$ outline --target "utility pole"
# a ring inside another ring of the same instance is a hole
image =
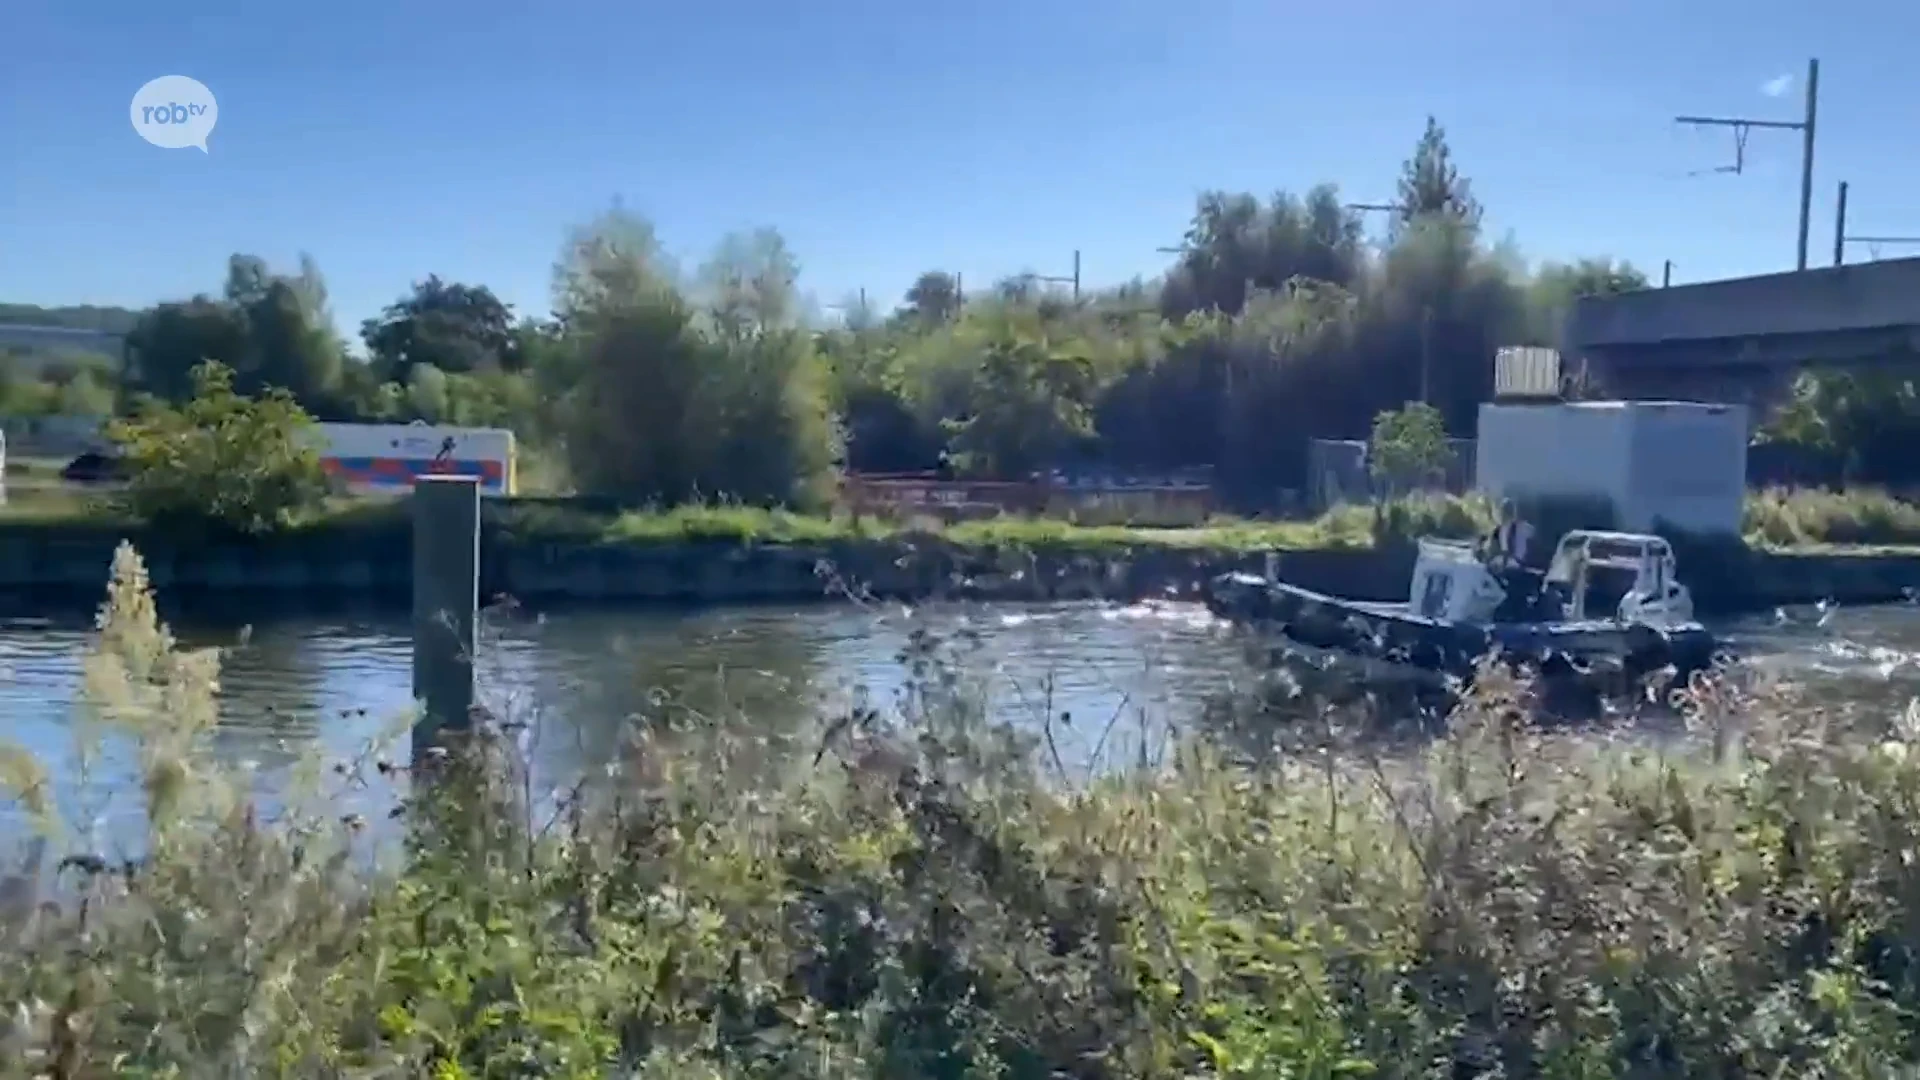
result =
[[[1790,130],[1801,132],[1803,137],[1800,202],[1797,253],[1797,269],[1803,271],[1807,269],[1818,96],[1819,63],[1817,59],[1809,59],[1805,90],[1805,112],[1803,120],[1794,122],[1737,118],[1683,115],[1675,117],[1675,123],[1698,127],[1728,127],[1734,130],[1736,138],[1735,164],[1714,171],[1738,173],[1743,172],[1746,135],[1752,129]]]
[[[1189,244],[1184,244],[1179,246],[1166,246],[1156,247],[1156,252],[1168,254],[1185,255],[1202,250],[1201,246]],[[1251,297],[1256,290],[1254,279],[1249,278],[1244,281],[1244,293],[1245,297]]]
[[[864,315],[871,312],[867,299],[867,291],[864,287],[860,287],[857,292],[857,300],[855,304],[839,303],[821,305],[823,310],[840,312],[844,323],[847,314],[857,305],[857,309]]]
[[[1068,276],[1043,275],[1031,272],[1018,275],[1019,279],[1052,284],[1071,284],[1072,296],[1075,303],[1079,302],[1081,294],[1081,252],[1076,248],[1073,253],[1072,274]],[[1164,251],[1169,249],[1159,249]]]
[[[1845,244],[1856,243],[1869,245],[1870,249],[1883,245],[1907,246],[1920,244],[1920,236],[1870,235],[1851,235],[1846,232],[1849,184],[1844,181],[1839,183],[1836,201],[1836,214],[1834,252],[1834,265],[1839,266],[1844,264]]]
[[[1382,213],[1393,214],[1398,212],[1400,208],[1397,204],[1376,202],[1377,203],[1354,202],[1344,204],[1344,209],[1358,217],[1366,213]]]
[[[1671,259],[1664,260],[1662,280],[1662,288],[1670,287],[1672,270],[1674,265]]]
[[[1848,181],[1840,181],[1837,189],[1833,255],[1833,265],[1837,267],[1843,265],[1845,252],[1847,205],[1849,186]]]

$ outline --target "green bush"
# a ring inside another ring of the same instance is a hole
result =
[[[1452,461],[1454,453],[1447,439],[1444,419],[1438,409],[1424,402],[1410,402],[1398,409],[1382,411],[1374,418],[1368,448],[1369,469],[1372,475],[1397,494],[1441,478]]]
[[[290,525],[321,507],[328,488],[310,433],[314,422],[286,392],[274,388],[253,399],[234,392],[231,370],[209,361],[193,369],[194,396],[179,406],[147,400],[132,419],[112,421],[107,432],[124,457],[130,481],[121,496],[127,509],[142,520],[186,524],[210,524],[254,535]]]
[[[1441,493],[1416,493],[1377,504],[1373,535],[1376,544],[1417,541],[1421,537],[1464,539],[1481,535],[1491,528],[1496,518],[1492,503],[1477,495],[1456,495]]]
[[[1371,504],[1339,504],[1308,523],[1305,543],[1290,546],[1319,546],[1341,548],[1410,544],[1423,537],[1470,539],[1482,535],[1491,528],[1496,518],[1494,505],[1479,494],[1458,495],[1442,492],[1422,491],[1385,499]]]

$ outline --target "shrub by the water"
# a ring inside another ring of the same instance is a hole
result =
[[[319,509],[328,490],[312,435],[313,420],[285,390],[271,389],[252,399],[234,391],[232,370],[210,361],[193,368],[193,397],[178,406],[148,399],[135,418],[111,422],[107,433],[124,455],[129,483],[121,495],[127,509],[142,520],[214,525],[254,535],[287,526]]]
[[[0,758],[12,799],[56,837],[50,855],[0,889],[0,1075],[26,1077],[939,1076],[1882,1076],[1919,1062],[1920,736],[1911,717],[1852,719],[1789,698],[1753,698],[1731,683],[1701,683],[1687,705],[1692,737],[1661,748],[1527,729],[1516,685],[1488,683],[1442,739],[1401,759],[1294,751],[1243,764],[1195,738],[1160,763],[1070,785],[1042,773],[1026,740],[985,723],[970,681],[925,652],[898,709],[831,717],[787,746],[756,733],[751,717],[647,725],[608,769],[559,796],[552,823],[520,799],[450,785],[405,805],[406,865],[374,870],[367,824],[321,808],[269,817],[208,744],[216,663],[173,646],[156,622],[137,557],[123,548],[87,670],[83,732],[105,732],[134,751],[148,822],[142,858],[128,865],[89,847],[87,826],[61,832],[43,765],[19,750]],[[506,773],[510,741],[482,732]],[[30,871],[67,856],[58,882]]]

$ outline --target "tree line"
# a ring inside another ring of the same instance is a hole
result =
[[[961,475],[1016,479],[1044,469],[1090,466],[1152,472],[1208,467],[1230,503],[1256,509],[1303,485],[1311,438],[1366,438],[1380,413],[1424,400],[1451,435],[1472,435],[1478,405],[1490,395],[1493,351],[1506,344],[1551,344],[1574,297],[1647,287],[1638,269],[1603,257],[1531,268],[1512,244],[1488,239],[1470,181],[1455,164],[1442,127],[1431,119],[1404,166],[1384,234],[1371,238],[1332,184],[1268,196],[1213,191],[1200,197],[1176,261],[1161,277],[1072,296],[1021,274],[965,296],[955,275],[926,271],[891,311],[850,298],[837,325],[822,328],[806,317],[797,258],[774,229],[727,237],[704,264],[685,274],[666,257],[644,218],[616,208],[572,230],[554,267],[551,315],[522,318],[486,287],[428,276],[358,331],[365,357],[353,355],[335,329],[323,277],[310,260],[283,274],[254,256],[234,255],[221,293],[160,304],[139,316],[128,337],[134,362],[121,389],[177,402],[192,394],[195,365],[217,360],[245,395],[278,386],[319,419],[434,422],[512,427],[560,486],[663,504],[701,498],[808,505],[828,497],[836,471],[946,470]],[[1920,414],[1857,380],[1813,380],[1767,437],[1879,461],[1891,419]]]

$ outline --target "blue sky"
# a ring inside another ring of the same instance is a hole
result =
[[[1817,5],[1768,0],[1619,0],[1605,5],[1526,2],[1293,4],[1226,0],[983,0],[913,5],[857,0],[501,5],[420,0],[294,4],[13,0],[0,79],[0,301],[139,305],[218,287],[229,252],[251,251],[288,270],[303,250],[318,259],[346,332],[428,273],[488,285],[525,311],[546,310],[550,269],[566,229],[619,200],[654,220],[669,250],[691,266],[728,231],[775,225],[802,259],[804,287],[826,303],[860,287],[891,304],[920,270],[945,267],[981,284],[1020,270],[1065,274],[1078,247],[1090,286],[1158,272],[1203,188],[1266,191],[1336,181],[1350,200],[1384,200],[1429,111],[1441,118],[1497,234],[1509,234],[1532,259],[1604,254],[1632,259],[1656,277],[1669,258],[1680,282],[1792,268],[1799,179],[1798,134],[1755,131],[1744,176],[1686,175],[1731,160],[1732,133],[1677,130],[1676,112],[1797,119],[1807,57],[1823,61],[1812,261],[1830,261],[1834,183],[1852,181],[1852,232],[1920,233],[1920,81],[1912,78],[1920,5],[1892,0]],[[126,109],[135,89],[163,73],[202,80],[221,103],[210,153],[152,148],[134,135]]]

